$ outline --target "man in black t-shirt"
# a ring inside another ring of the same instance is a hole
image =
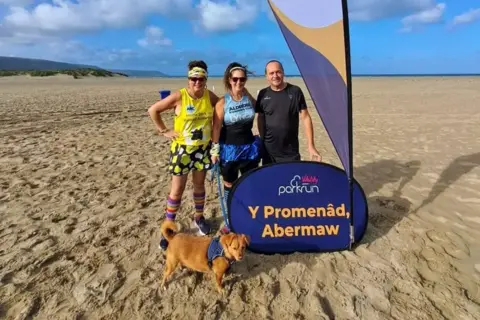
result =
[[[298,86],[284,82],[284,70],[282,65],[279,61],[273,60],[267,63],[265,73],[270,86],[261,90],[258,95],[256,103],[256,111],[258,114],[258,129],[261,137],[264,143],[264,154],[262,158],[262,164],[290,161],[301,160],[299,149],[299,119],[303,121],[307,137],[308,149],[312,160],[321,161],[321,156],[315,148],[313,136],[313,126],[311,117],[308,111],[304,95],[302,91]]]

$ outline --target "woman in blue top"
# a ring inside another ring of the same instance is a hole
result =
[[[238,177],[239,173],[244,174],[248,171],[257,167],[260,160],[260,150],[261,142],[258,136],[254,136],[252,129],[255,116],[255,100],[245,88],[249,73],[246,67],[233,61],[226,69],[223,80],[227,93],[219,99],[216,105],[213,119],[212,142],[213,142],[211,151],[212,159],[212,163],[220,163],[221,172],[224,183],[224,198],[226,202],[232,185]],[[226,225],[220,232],[225,233],[229,232],[228,226]]]

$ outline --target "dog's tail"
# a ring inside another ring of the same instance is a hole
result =
[[[177,234],[178,230],[177,226],[174,221],[169,220],[165,220],[161,226],[161,232],[164,237],[170,242],[174,237]]]

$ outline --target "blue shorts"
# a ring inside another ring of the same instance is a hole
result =
[[[261,150],[262,142],[259,136],[255,136],[253,143],[249,144],[242,145],[222,144],[220,146],[220,160],[222,165],[231,162],[238,162],[248,160],[252,160],[256,161],[261,159]]]

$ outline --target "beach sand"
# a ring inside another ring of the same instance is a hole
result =
[[[160,289],[160,282],[165,259],[158,248],[159,230],[171,180],[166,172],[169,141],[156,134],[145,110],[158,99],[158,89],[179,89],[186,81],[171,79],[73,79],[62,77],[35,79],[18,77],[0,79],[0,318],[13,319],[260,319],[480,319],[480,82],[480,78],[354,78],[354,152],[355,176],[367,195],[370,214],[368,229],[362,243],[352,251],[317,254],[301,254],[265,256],[249,253],[243,262],[235,264],[226,279],[226,297],[219,297],[209,277],[185,271],[176,273],[166,292]],[[316,144],[326,162],[342,167],[313,106]],[[206,215],[218,226],[222,219],[215,186],[207,185]],[[179,223],[187,227],[193,208],[190,181],[178,217]],[[264,79],[252,79],[247,85],[252,94],[265,85]],[[211,79],[208,86],[222,92],[220,79]],[[288,80],[305,88],[300,78]],[[302,137],[302,153],[306,157],[305,141]],[[171,113],[163,116],[171,124]]]

